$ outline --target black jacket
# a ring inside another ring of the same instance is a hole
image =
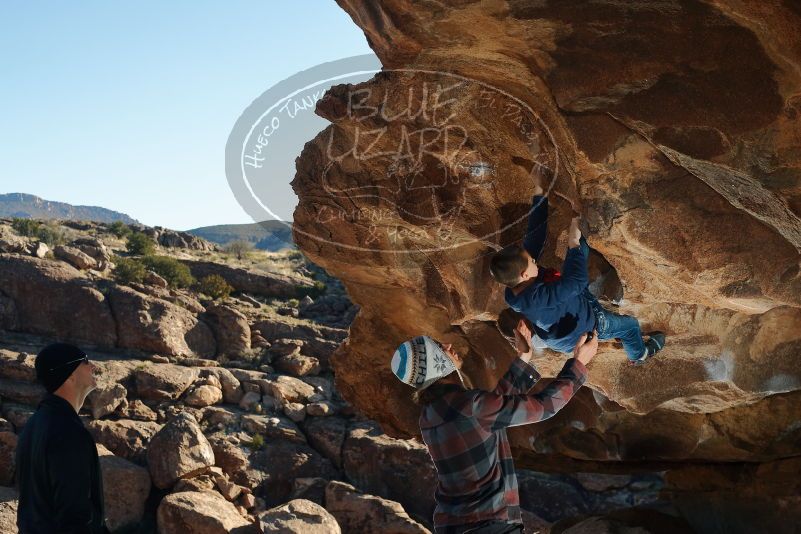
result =
[[[108,532],[105,526],[102,481],[96,445],[92,437],[71,405],[64,399],[56,395],[48,394],[40,403],[36,412],[26,423],[18,441],[16,452],[17,485],[19,492],[17,523],[20,534],[68,533],[73,534],[96,534]]]

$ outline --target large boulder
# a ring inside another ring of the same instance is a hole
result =
[[[58,258],[70,264],[80,270],[96,269],[98,265],[96,260],[79,249],[74,247],[59,245],[54,248],[54,255]]]
[[[148,470],[122,458],[116,456],[102,445],[97,446],[103,482],[103,489],[106,518],[106,524],[111,531],[138,524],[142,520],[145,510],[145,504],[151,489],[151,481]]]
[[[92,285],[86,274],[63,262],[31,257],[23,257],[10,254],[0,254],[0,295],[13,300],[15,316],[13,322],[20,331],[76,342],[87,342],[100,347],[114,348],[117,340],[117,326],[105,296]]]
[[[145,457],[148,445],[152,437],[161,429],[162,425],[155,422],[122,419],[118,420],[96,420],[88,423],[87,428],[96,442],[103,445],[115,455],[126,459],[141,465],[145,462]]]
[[[280,440],[270,442],[260,450],[251,455],[251,466],[266,473],[266,478],[261,490],[268,506],[274,506],[285,502],[291,493],[294,479],[298,478],[319,477],[331,480],[339,477],[339,473],[329,461],[307,445],[299,443]]]
[[[342,531],[336,519],[323,507],[311,501],[303,499],[294,499],[289,502],[266,511],[259,516],[261,532],[265,534],[340,534]]]
[[[235,356],[251,347],[250,328],[247,317],[235,308],[226,304],[212,303],[206,307],[206,320],[214,332],[216,339],[218,353]]]
[[[169,494],[160,503],[157,512],[158,533],[163,534],[258,534],[259,530],[256,524],[250,522],[241,515],[234,505],[228,501],[215,491],[190,491]]]
[[[332,123],[304,146],[292,185],[300,200],[294,214],[294,239],[306,256],[341,280],[360,311],[333,363],[342,396],[396,437],[418,435],[418,407],[388,369],[389,356],[402,340],[425,333],[452,344],[465,360],[464,371],[478,387],[492,388],[515,354],[493,323],[505,306],[502,287],[491,279],[489,264],[492,253],[524,237],[535,177],[541,179],[550,199],[547,239],[539,264],[559,268],[566,251],[565,231],[575,212],[583,215],[592,252],[591,287],[618,303],[618,311],[636,316],[645,330],[665,330],[668,341],[663,353],[642,367],[630,367],[619,345],[606,341],[591,366],[587,387],[596,393],[547,427],[561,438],[549,438],[537,424],[515,430],[519,459],[552,465],[574,461],[757,461],[800,453],[788,443],[787,430],[799,444],[794,410],[766,413],[772,398],[801,390],[801,271],[798,264],[801,247],[801,132],[799,124],[801,13],[793,3],[756,4],[731,0],[708,2],[536,2],[419,4],[408,0],[380,3],[360,0],[338,3],[363,31],[384,69],[364,83],[334,85],[317,104],[315,112]],[[566,356],[543,350],[536,362],[544,377],[556,375]],[[740,437],[734,422],[753,428],[745,413],[767,415],[770,430]]]
[[[180,366],[172,364],[162,364],[153,363],[143,365],[135,370],[134,375],[137,393],[142,399],[157,400],[174,400],[181,396],[198,377],[200,372],[195,368]]]
[[[360,492],[352,485],[337,481],[332,481],[327,484],[325,494],[326,508],[336,519],[344,533],[375,534],[391,533],[396,534],[430,534],[429,530],[409,516],[400,503]]]
[[[173,486],[178,479],[202,472],[214,465],[215,459],[213,450],[194,417],[188,413],[182,412],[173,417],[150,441],[147,451],[147,461],[153,484],[159,489],[168,489]]]
[[[353,426],[349,432],[342,449],[343,466],[348,479],[360,489],[368,493],[400,502],[406,511],[418,517],[432,518],[434,507],[434,492],[437,482],[436,470],[425,445],[417,441],[397,439],[386,435],[371,423],[361,423]]]
[[[303,428],[306,434],[309,444],[331,461],[340,469],[342,466],[342,451],[347,433],[347,421],[339,417],[312,417],[306,419],[303,424]]]
[[[118,346],[124,348],[130,348],[165,354],[206,357],[214,356],[216,349],[214,336],[209,326],[202,322],[191,312],[170,302],[141,293],[129,287],[116,286],[109,292],[109,301],[118,325]]]

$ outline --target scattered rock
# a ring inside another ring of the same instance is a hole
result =
[[[87,427],[96,442],[103,445],[117,456],[127,459],[140,465],[144,463],[148,444],[153,436],[161,429],[162,425],[152,422],[129,420],[124,419],[113,421],[102,419],[89,422]]]
[[[328,417],[324,418],[310,418],[305,421],[304,428],[309,444],[331,461],[339,468],[342,468],[342,449],[347,433],[347,421],[339,417]]]
[[[100,385],[87,396],[86,402],[92,413],[93,419],[99,419],[114,412],[123,405],[127,406],[127,391],[125,387],[117,382],[112,384],[104,384]]]
[[[82,270],[95,269],[97,268],[97,264],[96,260],[79,249],[69,246],[59,245],[54,248],[54,256],[70,264],[76,268]]]
[[[291,493],[294,479],[301,477],[321,477],[331,480],[339,477],[337,470],[329,461],[307,445],[279,440],[268,443],[269,445],[251,454],[251,466],[266,473],[266,482],[261,486],[259,495],[264,497],[269,507],[285,502]]]
[[[321,370],[319,361],[315,358],[298,354],[291,354],[293,355],[283,356],[274,361],[274,366],[278,371],[296,376],[317,375]]]
[[[283,408],[284,413],[292,420],[297,423],[303,421],[305,418],[306,414],[304,405],[299,403],[286,403]]]
[[[172,364],[152,364],[135,369],[134,376],[137,392],[142,399],[157,400],[174,400],[180,397],[197,378],[199,374],[196,369]]]
[[[430,534],[429,530],[422,525],[410,518],[400,503],[375,496],[362,493],[357,490],[352,485],[337,481],[330,481],[326,488],[326,508],[337,520],[344,532],[348,532],[368,534],[382,534],[390,532],[394,534]]]
[[[261,402],[261,393],[259,392],[248,391],[240,400],[239,405],[243,410],[250,411],[257,405]]]
[[[250,522],[242,516],[234,505],[223,498],[219,493],[212,491],[170,493],[161,502],[157,511],[157,525],[159,534],[255,534],[259,532],[257,525]]]
[[[223,395],[220,388],[210,385],[201,385],[190,392],[185,398],[185,402],[191,406],[198,407],[205,407],[220,403],[223,399]]]
[[[269,387],[272,395],[281,402],[285,403],[290,402],[298,402],[302,403],[308,401],[308,398],[315,393],[314,387],[299,379],[287,376],[279,376],[269,382]]]
[[[238,404],[244,393],[239,381],[230,370],[218,366],[213,368],[205,368],[200,371],[200,376],[204,377],[213,376],[217,378],[223,393],[223,399],[225,403]]]
[[[331,415],[335,413],[335,407],[329,402],[314,402],[306,405],[306,411],[308,415],[318,417],[327,416]]]
[[[156,273],[152,271],[148,270],[145,275],[144,282],[145,284],[154,286],[165,289],[168,288],[168,281]]]
[[[156,413],[142,401],[136,398],[119,411],[121,417],[123,418],[141,421],[157,421],[158,417]]]
[[[341,534],[341,530],[335,518],[321,506],[311,501],[300,499],[295,499],[283,505],[270,509],[259,516],[261,531],[265,534],[271,533],[292,534]]]

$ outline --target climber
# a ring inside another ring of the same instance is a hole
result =
[[[38,353],[35,360],[36,377],[47,391],[36,412],[28,419],[20,435],[16,451],[17,485],[19,493],[17,524],[20,534],[60,533],[108,534],[105,519],[102,479],[96,444],[78,414],[88,394],[97,387],[98,368],[80,348],[66,343],[51,343]]]
[[[642,336],[638,320],[631,316],[618,314],[604,308],[588,289],[588,270],[589,246],[579,230],[579,217],[572,219],[568,234],[568,248],[561,274],[549,269],[540,269],[537,262],[542,252],[546,237],[548,210],[548,199],[539,183],[535,183],[533,205],[528,222],[528,229],[522,245],[510,245],[493,255],[490,265],[491,275],[500,283],[506,285],[505,300],[513,310],[522,314],[530,321],[536,337],[540,338],[548,348],[561,352],[570,352],[582,335],[597,328],[599,340],[607,340],[617,338],[621,340],[630,362],[640,364],[661,350],[665,342],[665,335],[661,332],[650,332],[646,341]]]
[[[578,340],[573,358],[568,360],[556,378],[538,394],[527,394],[540,377],[531,363],[530,331],[521,320],[515,331],[518,356],[492,392],[468,387],[469,380],[461,373],[463,358],[448,344],[443,345],[428,336],[419,336],[400,345],[391,358],[391,368],[397,378],[416,389],[412,398],[421,406],[420,429],[437,471],[438,483],[435,493],[436,507],[433,518],[436,534],[511,534],[523,532],[517,481],[506,428],[541,421],[552,416],[568,403],[587,378],[586,366],[597,351],[597,336],[588,341],[586,334]]]

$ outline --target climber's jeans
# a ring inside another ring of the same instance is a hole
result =
[[[636,360],[644,354],[645,346],[642,336],[638,320],[632,316],[617,314],[602,307],[596,298],[592,298],[592,304],[596,317],[596,326],[599,340],[620,339],[630,360]]]

